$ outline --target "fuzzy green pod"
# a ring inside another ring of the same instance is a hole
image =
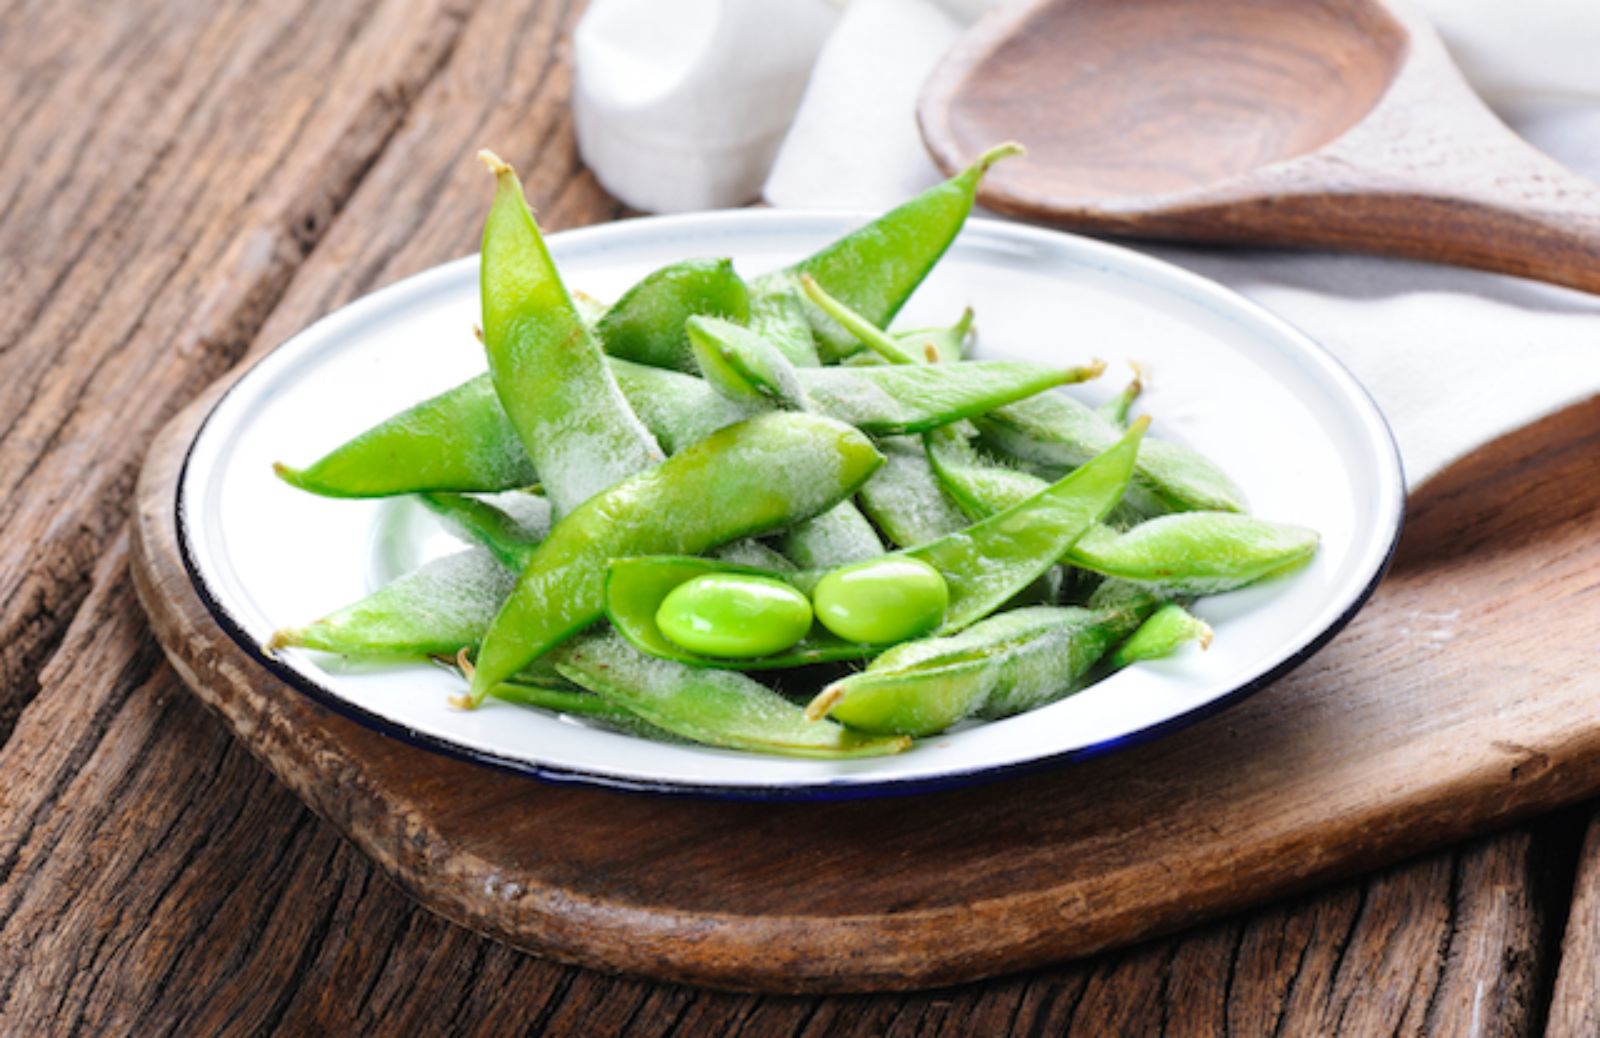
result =
[[[486,151],[480,155],[498,182],[483,236],[480,279],[485,346],[494,388],[558,515],[567,514],[588,498],[666,456],[632,411],[616,383],[597,340],[585,326],[556,269],[512,168]]]
[[[643,554],[695,554],[747,536],[785,527],[822,512],[849,496],[881,463],[882,457],[859,431],[829,419],[799,413],[773,412],[722,429],[659,465],[601,491],[559,522],[538,548],[485,636],[469,700],[475,706],[492,687],[604,614],[604,575],[610,559]]]

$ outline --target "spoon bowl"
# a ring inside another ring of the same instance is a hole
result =
[[[1420,258],[1527,276],[1600,292],[1600,188],[1531,148],[1500,122],[1466,84],[1426,19],[1391,0],[1040,0],[989,16],[964,37],[937,68],[922,92],[918,113],[925,141],[939,166],[954,171],[996,140],[1017,139],[1028,145],[1029,155],[997,166],[981,186],[980,203],[998,211],[1096,232],[1142,237],[1295,246],[1329,246]]]

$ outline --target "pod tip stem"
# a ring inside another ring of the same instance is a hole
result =
[[[514,174],[513,168],[490,149],[481,149],[477,154],[478,159],[482,162],[489,171],[497,177]]]
[[[284,648],[292,647],[295,643],[299,633],[298,629],[281,628],[274,631],[262,648],[265,653],[273,654]]]
[[[1106,362],[1098,358],[1094,358],[1089,363],[1065,369],[1071,382],[1084,382],[1093,380],[1101,376],[1107,368]]]
[[[272,465],[272,470],[277,477],[284,482],[299,489],[312,489],[307,487],[303,471],[276,460]]]
[[[986,173],[994,164],[1008,157],[1021,156],[1027,153],[1023,145],[1014,141],[1009,141],[991,148],[983,153],[972,166],[980,174]]]
[[[812,699],[805,709],[805,716],[807,720],[815,722],[823,719],[837,702],[844,696],[845,690],[840,683],[835,683],[826,687]]]
[[[1208,650],[1212,645],[1214,638],[1214,631],[1211,626],[1203,621],[1196,618],[1196,622],[1200,628],[1198,639],[1198,643],[1201,650]]]

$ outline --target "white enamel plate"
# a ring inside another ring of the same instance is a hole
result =
[[[1228,290],[1176,268],[1105,243],[1009,224],[973,220],[898,320],[903,327],[950,323],[970,303],[978,314],[979,354],[1065,364],[1101,357],[1111,365],[1105,379],[1070,390],[1095,403],[1121,388],[1133,359],[1149,365],[1153,382],[1137,408],[1155,417],[1152,434],[1189,443],[1222,465],[1245,490],[1257,515],[1314,527],[1324,538],[1316,561],[1293,576],[1200,602],[1196,610],[1217,632],[1212,648],[1133,667],[1064,700],[1012,719],[969,725],[893,757],[845,762],[807,761],[648,741],[536,710],[491,701],[471,713],[447,705],[461,679],[431,664],[358,665],[302,650],[268,656],[259,649],[275,629],[323,616],[431,557],[461,549],[423,510],[405,501],[329,501],[292,489],[273,476],[273,461],[302,465],[391,414],[484,370],[472,330],[478,318],[477,260],[454,262],[379,291],[306,329],[251,369],[218,404],[193,443],[176,502],[190,575],[224,627],[285,681],[346,714],[425,747],[551,779],[648,790],[778,798],[858,796],[930,788],[1117,747],[1164,731],[1232,702],[1302,662],[1350,619],[1378,582],[1398,537],[1405,494],[1392,437],[1366,392],[1337,362],[1296,330]],[[863,221],[858,215],[743,211],[630,221],[556,235],[549,244],[569,286],[608,299],[659,265],[694,256],[731,256],[746,277],[793,262]]]

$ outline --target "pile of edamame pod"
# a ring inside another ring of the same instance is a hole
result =
[[[343,499],[413,494],[472,546],[432,562],[321,620],[275,634],[270,651],[294,647],[366,659],[442,659],[461,669],[463,709],[494,700],[589,718],[642,736],[821,759],[887,754],[969,719],[1011,716],[1068,695],[1117,668],[1211,639],[1209,628],[1184,608],[1194,597],[1241,587],[1297,568],[1318,550],[1314,531],[1248,516],[1241,492],[1217,466],[1186,447],[1147,435],[1148,417],[1128,420],[1140,379],[1099,409],[1055,389],[1100,375],[1100,362],[1067,367],[966,357],[974,332],[970,310],[948,328],[885,330],[961,229],[986,168],[1021,149],[1004,144],[964,171],[795,264],[745,282],[726,259],[692,259],[656,270],[607,307],[564,287],[512,169],[487,151],[480,156],[498,181],[481,246],[482,333],[489,371],[388,419],[304,468],[277,467],[292,486]]]

